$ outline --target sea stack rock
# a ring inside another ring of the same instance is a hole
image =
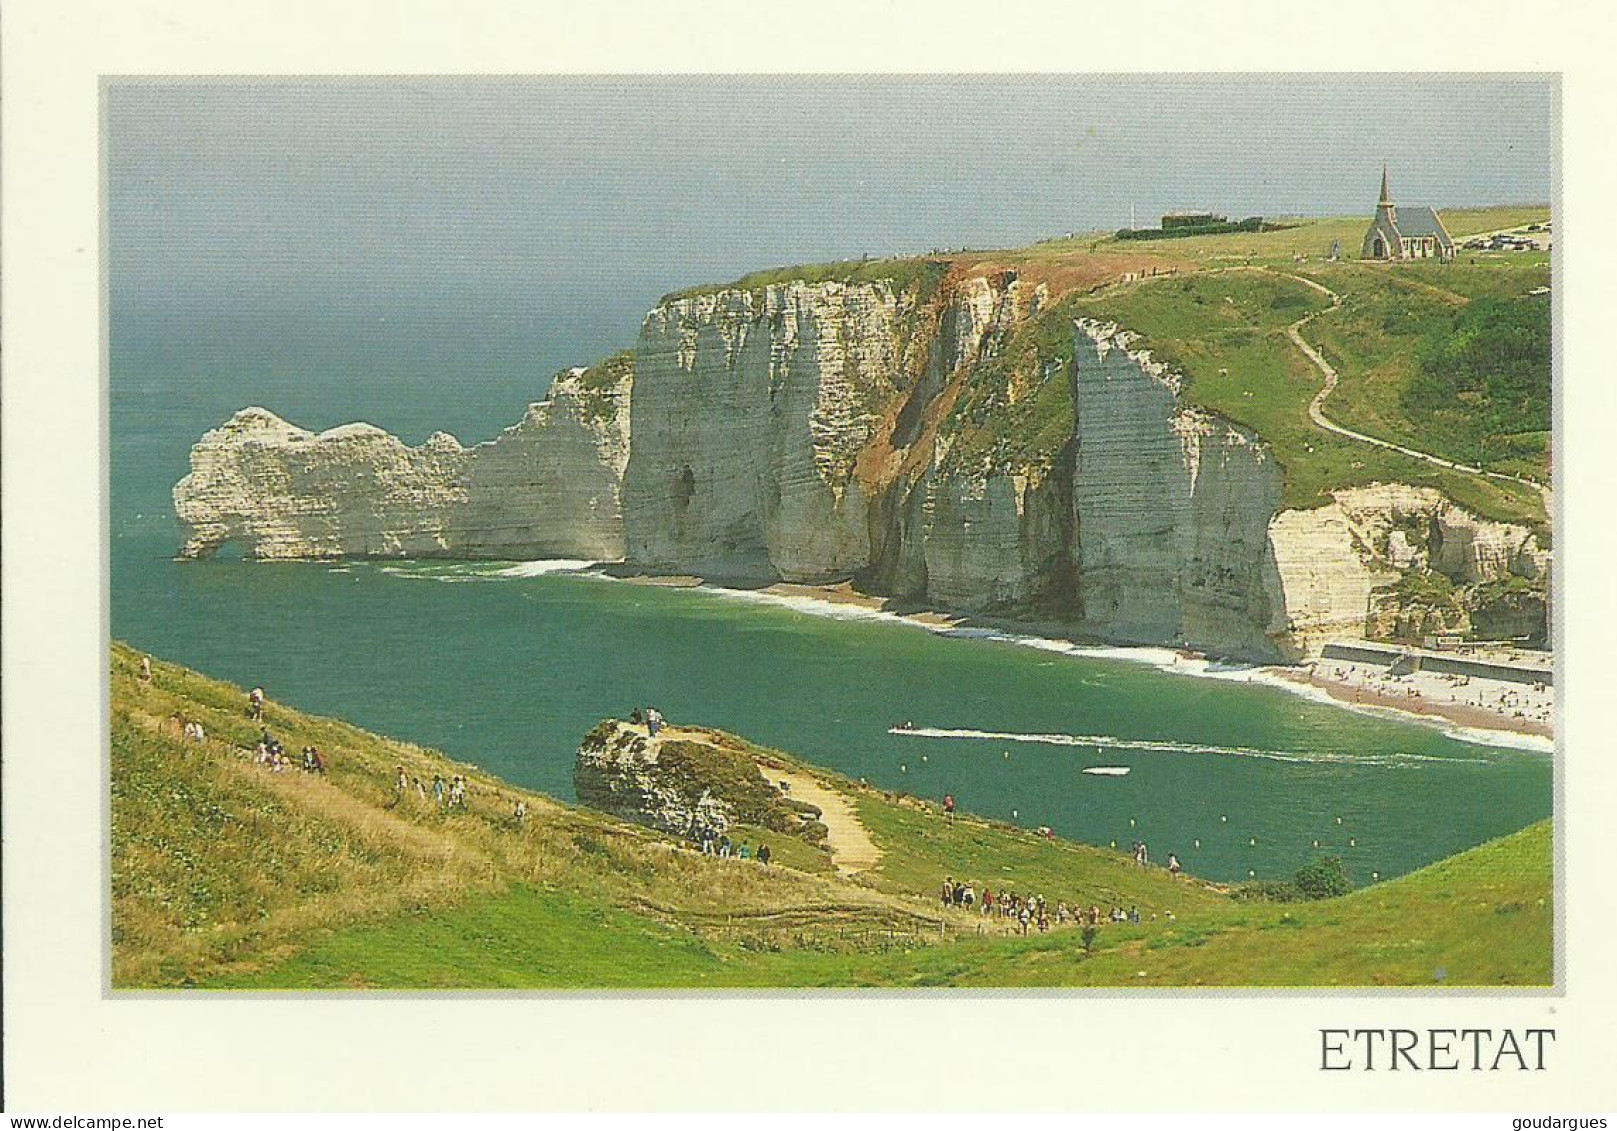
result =
[[[566,371],[555,378],[546,399],[530,406],[522,420],[494,440],[468,448],[441,431],[416,448],[369,424],[349,424],[317,434],[293,425],[263,408],[247,408],[201,438],[191,452],[191,471],[174,488],[175,511],[187,530],[181,557],[208,557],[232,541],[249,557],[261,559],[330,559],[352,557],[568,558],[613,562],[623,556],[621,485],[629,450],[628,419],[633,370],[627,354],[589,368]]]

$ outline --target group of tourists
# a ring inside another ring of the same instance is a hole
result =
[[[431,803],[444,811],[457,808],[464,810],[467,805],[467,781],[464,775],[454,775],[446,782],[442,775],[434,773],[430,789]],[[408,775],[400,764],[396,767],[395,794],[395,804],[413,793],[421,803],[427,803],[429,795],[429,788],[420,777]],[[519,811],[513,815],[520,821],[527,811],[525,805],[519,800]]]
[[[1429,703],[1440,707],[1447,704],[1487,711],[1505,720],[1518,720],[1524,723],[1548,724],[1553,717],[1554,695],[1552,686],[1538,679],[1521,682],[1423,669],[1415,672],[1396,673],[1383,665],[1348,662],[1329,664],[1319,660],[1310,668],[1314,678],[1352,688],[1354,701],[1401,699],[1416,713],[1424,713]]]
[[[701,833],[698,838],[702,854],[728,858],[732,857],[744,860],[755,859],[762,865],[768,865],[772,857],[771,851],[767,844],[759,844],[755,854],[748,841],[744,840],[738,845],[734,844],[728,835],[720,834],[708,830]]]
[[[980,897],[971,882],[955,882],[951,876],[945,879],[939,892],[944,908],[971,911],[975,907],[983,917],[1009,919],[1022,935],[1028,935],[1033,928],[1045,933],[1054,925],[1099,926],[1105,921],[1138,925],[1142,922],[1139,908],[1114,906],[1108,915],[1095,903],[1086,909],[1076,903],[1070,907],[1060,900],[1052,911],[1043,895],[1022,895],[1006,889],[996,893],[984,885]]]
[[[285,750],[281,742],[265,728],[257,744],[254,757],[255,763],[278,773],[296,767],[304,772],[324,775],[328,771],[324,755],[314,746],[308,744],[302,748],[298,762],[294,763]]]
[[[665,724],[665,719],[661,712],[655,707],[648,707],[643,709],[635,707],[629,717],[630,724],[638,726],[643,725],[647,728],[649,737],[656,737]]]
[[[1132,847],[1133,858],[1136,864],[1142,867],[1149,867],[1149,849],[1144,841],[1136,841]],[[1182,871],[1182,866],[1175,853],[1169,853],[1167,860],[1167,869],[1171,877],[1177,879]]]
[[[177,713],[170,717],[170,722],[177,727],[184,738],[191,741],[200,742],[205,740],[206,736],[204,728],[200,722],[186,719],[183,714]]]

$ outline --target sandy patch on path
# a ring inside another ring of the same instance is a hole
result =
[[[814,779],[803,774],[760,763],[759,770],[773,785],[785,781],[790,787],[789,797],[818,807],[821,811],[820,820],[828,829],[826,842],[831,851],[838,874],[845,876],[872,868],[878,863],[882,855],[858,817],[853,805],[841,794],[822,786]]]

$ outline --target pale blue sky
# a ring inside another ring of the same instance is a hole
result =
[[[631,344],[640,315],[665,291],[773,265],[946,247],[1014,245],[1072,230],[1121,227],[1134,204],[1143,223],[1170,207],[1205,206],[1235,215],[1370,213],[1384,159],[1399,201],[1444,207],[1550,199],[1555,88],[1548,78],[1409,76],[1088,76],[602,78],[113,84],[109,93],[110,239],[115,345],[154,333],[172,346],[270,317],[279,350],[387,319],[442,319],[445,350],[471,325],[482,340],[511,327],[513,357],[577,328],[580,348]]]

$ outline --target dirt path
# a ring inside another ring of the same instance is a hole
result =
[[[1551,487],[1523,477],[1487,471],[1351,430],[1329,419],[1324,412],[1324,404],[1337,387],[1339,375],[1320,353],[1304,340],[1300,332],[1301,328],[1324,311],[1316,311],[1289,325],[1286,330],[1288,337],[1324,376],[1324,386],[1312,400],[1308,409],[1311,420],[1322,429],[1355,441],[1394,451],[1432,465],[1463,473],[1517,483],[1540,491],[1547,516],[1553,513]],[[1283,277],[1303,284],[1328,297],[1331,302],[1330,310],[1340,306],[1340,295],[1319,283],[1301,276],[1287,274]]]
[[[846,876],[872,868],[878,863],[882,855],[858,817],[853,805],[841,794],[824,787],[808,776],[761,763],[759,769],[771,783],[787,782],[790,789],[789,797],[818,807],[821,811],[820,821],[827,826],[827,845],[831,849],[838,874]]]

